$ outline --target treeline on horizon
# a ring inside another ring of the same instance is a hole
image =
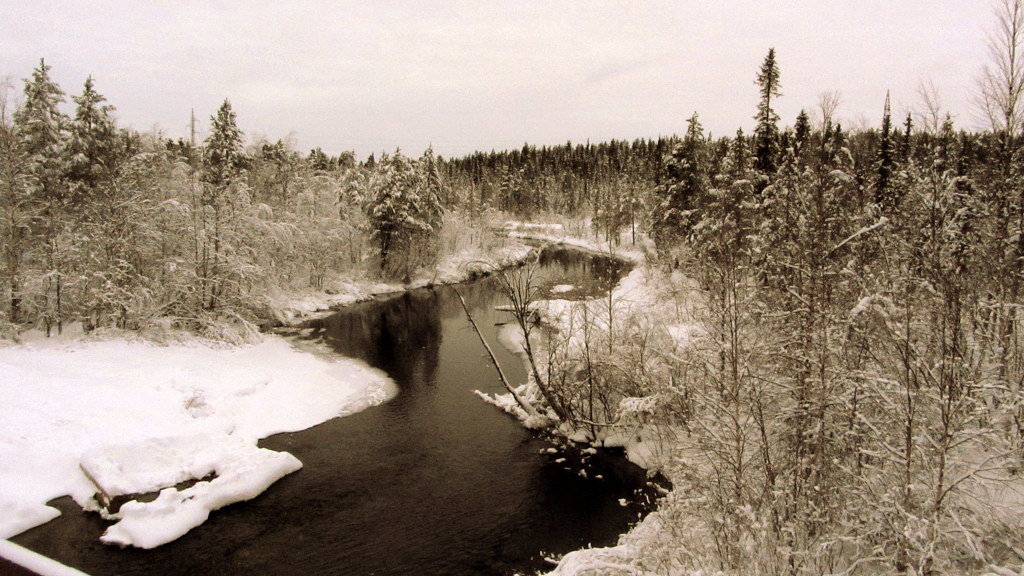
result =
[[[246,143],[228,101],[211,121],[210,135],[201,143],[155,137],[116,127],[112,110],[89,77],[80,95],[72,97],[74,113],[65,115],[66,95],[49,77],[49,67],[42,62],[25,83],[19,103],[5,90],[2,113],[3,222],[2,317],[10,324],[60,328],[66,319],[88,318],[87,325],[137,326],[148,317],[191,318],[228,313],[252,319],[256,312],[246,309],[269,283],[322,285],[326,273],[357,267],[399,280],[437,259],[437,248],[413,238],[438,236],[442,213],[473,213],[494,209],[522,219],[546,213],[590,220],[595,230],[618,243],[621,228],[663,235],[691,200],[674,198],[680,149],[686,146],[681,137],[523,148],[443,160],[429,151],[414,161],[399,153],[357,162],[351,151],[332,158],[316,148],[303,156],[281,140]],[[887,128],[848,133],[825,117],[812,130],[806,112],[796,119],[795,128],[777,129],[778,117],[771,118],[771,146],[779,154],[828,142],[849,154],[848,171],[862,189],[874,185],[880,145],[891,145],[885,170],[921,160],[939,139],[955,140],[960,173],[991,164],[999,138],[994,133],[955,131],[948,119],[940,131],[920,129],[908,117],[897,133],[886,111]],[[711,181],[718,177],[737,148],[750,151],[754,164],[761,162],[764,134],[745,135],[738,131],[735,136],[702,141],[701,170]],[[775,168],[759,165],[758,177],[769,181]],[[328,231],[311,231],[317,217]]]
[[[283,140],[246,142],[227,99],[210,121],[209,136],[201,142],[174,140],[118,127],[111,107],[89,77],[80,94],[69,97],[50,77],[50,67],[41,60],[18,96],[6,82],[0,98],[0,233],[3,257],[0,269],[0,324],[8,335],[32,325],[50,334],[80,320],[87,330],[105,326],[134,329],[157,323],[202,330],[232,322],[265,323],[272,315],[261,298],[267,291],[322,287],[328,277],[374,277],[400,281],[431,268],[442,256],[496,242],[490,220],[502,211],[520,218],[553,211],[579,218],[627,197],[634,227],[642,220],[640,197],[658,176],[661,159],[672,144],[667,140],[541,148],[445,160],[428,149],[420,158],[409,158],[398,151],[359,163],[351,151],[332,157],[317,149],[302,155]]]

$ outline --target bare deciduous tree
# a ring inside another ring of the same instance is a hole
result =
[[[939,132],[945,119],[941,97],[933,81],[929,80],[920,82],[917,89],[917,93],[920,104],[920,108],[915,114],[919,126],[927,133],[934,134]]]
[[[815,118],[815,124],[821,123],[815,128],[823,129],[827,126],[832,125],[835,113],[841,102],[841,95],[839,91],[832,90],[819,93],[817,106],[821,118]]]
[[[1005,145],[1009,145],[1020,132],[1024,121],[1024,112],[1021,108],[1021,98],[1024,93],[1024,0],[997,0],[995,6],[996,26],[988,38],[987,43],[991,61],[983,70],[979,82],[978,104],[994,131],[1003,135]]]
[[[538,268],[536,264],[532,263],[520,267],[507,270],[498,276],[502,291],[509,301],[512,313],[523,337],[523,345],[535,383],[549,405],[555,412],[559,419],[565,421],[568,416],[561,402],[556,399],[551,390],[548,381],[541,375],[536,354],[530,338],[536,325],[534,321],[535,313],[533,306],[538,296],[538,287],[536,279]]]

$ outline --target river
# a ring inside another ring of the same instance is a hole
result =
[[[576,456],[546,453],[552,442],[522,428],[517,422],[472,393],[504,391],[450,286],[410,291],[355,305],[304,325],[300,338],[321,342],[335,352],[360,359],[388,373],[398,386],[397,396],[382,405],[302,431],[268,437],[260,446],[291,452],[304,463],[303,469],[279,481],[258,498],[214,512],[208,521],[179,540],[153,550],[116,549],[97,541],[107,523],[94,514],[84,514],[67,498],[54,502],[65,513],[54,521],[16,537],[13,541],[96,576],[120,574],[207,575],[219,574],[458,575],[529,573],[545,568],[544,554],[561,554],[581,547],[610,545],[644,513],[645,473],[617,454],[588,457],[588,479],[580,475]],[[581,285],[589,295],[606,289],[626,271],[617,261],[559,249],[541,255],[544,285]],[[511,380],[525,381],[522,363],[497,343],[498,324],[509,322],[509,314],[494,309],[504,302],[493,277],[458,286]],[[580,296],[580,289],[559,296]]]

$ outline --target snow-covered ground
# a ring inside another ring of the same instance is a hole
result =
[[[617,244],[606,241],[575,235],[568,231],[560,224],[543,224],[512,221],[507,221],[504,226],[505,233],[512,238],[560,245],[598,254],[611,255],[637,263],[644,262],[644,250],[651,250],[653,246],[648,239],[644,238],[639,244],[635,244],[630,241],[628,232],[623,232]]]
[[[422,274],[408,284],[386,283],[368,279],[357,280],[340,278],[326,284],[323,290],[311,289],[284,291],[273,291],[266,295],[266,300],[279,321],[286,323],[321,312],[332,310],[354,303],[370,299],[377,295],[392,293],[433,285],[452,284],[495,272],[526,260],[534,250],[520,242],[510,241],[505,245],[485,253],[477,250],[464,250],[444,258],[430,275]]]
[[[94,480],[113,493],[141,493],[171,486],[155,501],[122,506],[122,522],[109,528],[104,540],[120,544],[150,547],[172,540],[203,521],[209,512],[232,502],[255,497],[276,479],[302,466],[292,455],[257,448],[256,440],[276,433],[301,430],[384,401],[394,393],[394,384],[382,373],[352,359],[332,359],[313,350],[301,350],[282,338],[266,337],[256,344],[232,347],[197,341],[164,346],[121,338],[106,340],[56,339],[0,347],[0,396],[4,401],[0,425],[0,538],[7,538],[60,515],[45,502],[69,494],[83,507],[95,508],[96,487],[83,470],[90,470]],[[172,485],[184,480],[201,478],[212,471],[217,477],[179,492]]]

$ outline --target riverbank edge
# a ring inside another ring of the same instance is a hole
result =
[[[545,573],[546,576],[583,576],[597,569],[633,571],[630,561],[639,555],[638,547],[660,529],[659,510],[655,507],[628,531],[621,534],[616,545],[605,547],[589,547],[569,552],[560,558],[552,571]],[[632,250],[617,250],[607,242],[597,242],[569,235],[554,235],[512,230],[508,236],[526,241],[541,243],[540,249],[550,246],[564,247],[592,254],[618,259],[634,266],[633,273],[644,274],[644,269],[651,266],[649,255],[652,249],[648,242],[643,241]],[[478,393],[483,400],[504,409],[525,427],[530,427],[527,422],[491,398]],[[560,429],[552,428],[547,431],[561,441],[573,443],[571,436]],[[642,460],[631,459],[633,463],[650,472],[650,464]],[[612,291],[619,290],[630,275],[626,275],[616,285]],[[654,288],[645,284],[643,288]]]
[[[301,290],[276,291],[264,297],[279,327],[292,327],[304,321],[319,318],[358,303],[424,288],[461,284],[496,274],[529,261],[545,248],[555,246],[573,249],[585,253],[613,258],[638,266],[647,261],[642,250],[616,250],[606,244],[566,235],[554,235],[525,232],[512,228],[505,230],[505,237],[514,242],[499,250],[468,256],[455,254],[437,265],[431,276],[422,275],[411,282],[401,284],[363,280],[339,279],[333,285],[321,290]]]
[[[424,288],[459,284],[483,278],[523,264],[536,257],[539,249],[509,236],[514,241],[500,249],[481,254],[459,254],[449,257],[432,270],[432,276],[422,275],[408,283],[390,283],[367,280],[353,280],[339,279],[330,286],[322,290],[304,290],[276,291],[264,296],[276,323],[275,328],[295,327],[305,321],[323,317],[349,306],[381,297],[386,297]]]

